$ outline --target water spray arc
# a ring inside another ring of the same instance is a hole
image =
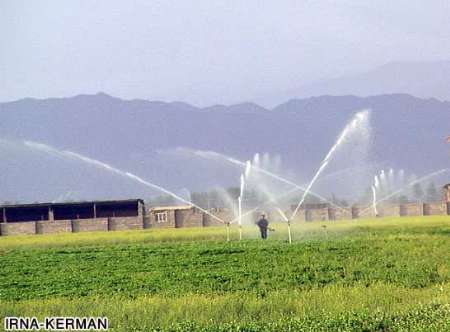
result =
[[[376,216],[378,215],[377,207],[377,203],[376,188],[374,185],[373,185],[371,186],[373,199],[372,201],[372,205],[375,217]]]
[[[244,217],[254,212],[258,211],[261,207],[270,203],[275,203],[277,199],[279,199],[283,197],[285,197],[298,191],[300,190],[298,188],[294,188],[275,198],[271,198],[268,200],[262,203],[261,205],[254,208],[245,212],[242,216]],[[232,220],[231,223],[233,223],[237,222],[238,218],[236,218]]]
[[[286,197],[295,193],[299,191],[304,191],[299,187],[294,187],[294,188],[283,193],[275,197],[271,197],[260,205],[248,211],[243,214],[243,217],[258,210],[260,207],[266,205],[270,203],[275,203],[276,201]],[[324,176],[316,180],[318,181],[338,175],[342,174],[343,172],[347,172],[351,170],[359,169],[361,167],[350,167],[348,168],[339,170],[335,172],[330,173],[325,176]],[[237,222],[238,218],[236,217],[230,222],[233,223]],[[345,209],[339,206],[335,205],[335,207],[345,211]],[[374,177],[377,178],[377,176]]]
[[[267,192],[264,187],[259,188],[270,198],[261,204],[261,205],[249,210],[242,214],[242,218],[250,214],[255,212],[263,206],[272,203],[276,203],[280,199],[284,198],[297,192],[302,191],[301,187],[297,186],[292,189],[283,193],[283,194],[274,197]],[[275,208],[285,222],[287,222],[288,230],[289,243],[293,242],[292,241],[291,230],[291,222],[283,211],[279,207],[275,207]],[[347,171],[357,169],[354,167],[348,168],[331,173],[326,176],[321,178],[322,179],[338,175],[342,173]],[[257,152],[254,158],[255,164],[258,164],[259,156]],[[239,217],[237,215],[230,223],[232,224],[238,221]],[[338,206],[340,209],[345,211],[344,208]]]
[[[240,195],[238,198],[238,214],[239,234],[239,240],[242,240],[242,202],[245,186],[245,181],[244,174],[242,174],[240,178]]]
[[[109,171],[113,173],[133,180],[147,187],[157,190],[166,194],[182,202],[194,207],[220,222],[225,224],[226,222],[221,219],[208,211],[193,203],[160,186],[147,181],[143,179],[136,175],[129,172],[123,171],[101,161],[87,157],[83,155],[71,151],[65,150],[60,150],[45,144],[35,142],[31,141],[24,141],[25,146],[34,149],[62,157],[69,158],[85,162],[86,163]]]
[[[246,181],[250,175],[252,165],[250,161],[245,162],[245,170],[243,174],[241,174],[240,179],[240,193],[238,199],[238,215],[239,235],[239,240],[242,240],[242,216],[243,218],[242,210],[242,206],[244,197]]]
[[[424,182],[425,181],[433,177],[450,171],[450,169],[449,168],[445,168],[437,171],[432,172],[420,178],[410,182],[404,186],[400,189],[389,194],[378,200],[373,204],[378,205],[383,202],[402,192],[408,188],[418,183]],[[362,214],[368,211],[372,206],[365,209],[361,212]]]
[[[296,215],[301,206],[304,202],[309,192],[316,181],[332,159],[338,147],[347,139],[348,135],[358,128],[367,121],[369,115],[369,111],[365,110],[357,113],[351,121],[351,122],[347,124],[343,130],[335,143],[325,157],[316,173],[313,177],[308,185],[305,190],[303,195],[301,199],[297,205],[291,217],[292,220]]]
[[[290,222],[283,211],[279,206],[278,202],[279,198],[283,197],[285,195],[279,195],[279,197],[274,196],[271,190],[265,185],[263,181],[259,181],[257,178],[257,189],[263,193],[269,200],[263,204],[263,206],[270,202],[273,207],[278,213],[283,221],[287,222],[288,228],[288,235],[289,243],[291,243],[292,239],[290,226]],[[257,153],[254,157],[254,162],[256,166],[260,169],[265,169],[264,165],[268,163],[268,155],[264,154],[262,159],[263,164],[261,168],[259,162],[259,154]],[[277,163],[278,165],[282,162],[279,159]],[[293,191],[297,191],[297,187],[293,187],[296,189]],[[256,210],[259,208],[257,206]],[[265,159],[266,163],[264,163]]]
[[[198,150],[194,150],[187,148],[183,148],[179,147],[174,151],[178,151],[191,154],[198,157],[206,159],[219,159],[227,161],[231,163],[242,167],[246,167],[247,163],[229,156],[213,151]],[[258,172],[283,183],[291,186],[296,188],[296,191],[306,191],[305,187],[297,184],[279,175],[257,166],[259,163],[260,157],[258,153],[256,153],[251,167],[253,171]],[[309,189],[308,194],[318,198],[326,202],[335,208],[342,209],[341,207],[319,194]]]

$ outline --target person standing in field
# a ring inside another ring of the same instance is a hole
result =
[[[265,216],[265,214],[262,214],[261,217],[256,223],[260,230],[262,240],[263,239],[267,239],[267,233],[269,225],[269,223]]]

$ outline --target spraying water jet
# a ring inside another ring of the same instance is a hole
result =
[[[234,158],[214,151],[196,150],[185,148],[179,147],[175,149],[176,153],[178,151],[191,154],[198,157],[206,159],[217,159],[224,160],[238,166],[243,167],[247,167],[247,163]],[[306,191],[305,187],[297,184],[292,181],[285,178],[279,175],[269,171],[259,166],[261,164],[262,160],[267,162],[267,158],[261,158],[259,152],[254,155],[253,161],[251,167],[254,171],[265,175],[280,182],[294,187],[299,191]],[[307,193],[339,209],[343,208],[319,194],[314,192],[310,189]]]
[[[353,131],[357,129],[366,122],[369,116],[369,111],[365,110],[357,113],[351,121],[343,130],[335,143],[325,157],[316,173],[313,177],[310,182],[306,188],[302,197],[295,209],[291,217],[292,220],[296,215],[299,209],[304,202],[309,192],[317,179],[328,165],[337,150]]]
[[[24,145],[30,148],[49,153],[54,155],[72,159],[79,160],[86,163],[106,170],[113,173],[133,180],[149,188],[157,190],[166,194],[182,202],[194,207],[220,222],[225,224],[225,221],[206,210],[195,204],[160,186],[147,181],[136,175],[129,172],[123,171],[108,164],[98,160],[90,158],[80,154],[67,150],[60,150],[46,144],[29,141],[24,141]]]
[[[402,192],[408,188],[418,183],[424,182],[425,181],[431,178],[444,173],[450,171],[450,169],[449,168],[445,168],[437,171],[432,172],[418,179],[414,180],[410,182],[400,189],[396,191],[392,192],[380,199],[375,202],[376,205],[389,199],[398,194]],[[366,212],[369,209],[373,207],[370,207],[365,209],[361,212],[362,214]]]

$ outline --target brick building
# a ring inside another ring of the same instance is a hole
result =
[[[195,227],[222,226],[230,221],[236,223],[236,218],[231,210],[224,208],[214,208],[205,213],[190,205],[154,207],[147,209],[142,199],[130,199],[128,200],[95,201],[89,202],[25,204],[8,205],[0,206],[0,235],[39,234],[66,232],[107,231],[154,228],[172,228]],[[372,208],[367,206],[335,207],[325,203],[302,205],[292,222],[317,221],[328,221],[346,219],[354,219],[375,217]],[[382,204],[379,208],[380,216],[413,216],[450,215],[450,184],[446,184],[443,188],[443,201],[422,203],[416,202],[397,204]],[[259,217],[262,211],[256,211],[246,215],[242,222],[246,225],[252,225]],[[264,212],[271,222],[283,222],[276,209]],[[287,216],[290,211],[284,211]]]
[[[0,206],[0,235],[29,234],[34,234],[64,232],[99,231],[130,229],[142,229],[144,222],[144,202],[139,199],[124,200],[98,201],[87,202],[22,204]]]
[[[450,183],[443,186],[443,190],[444,198],[443,196],[444,202],[446,204],[447,214],[450,215]]]
[[[449,203],[450,203],[450,184],[447,184],[443,186],[444,202]]]

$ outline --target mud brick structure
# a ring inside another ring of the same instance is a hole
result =
[[[40,221],[36,222],[36,234],[61,233],[66,232],[72,232],[72,221],[70,220],[59,220],[57,221]],[[14,223],[10,223],[7,225],[11,225]]]
[[[443,186],[443,190],[444,202],[449,203],[450,203],[450,184],[447,184]]]
[[[222,208],[215,208],[208,211],[218,218],[226,222],[232,222],[235,218],[235,217],[232,211],[228,209]],[[205,213],[203,226],[207,227],[210,226],[220,226],[224,224],[221,221],[214,218],[206,214]]]
[[[443,191],[444,201],[446,205],[447,213],[447,215],[450,215],[450,184],[447,184],[443,186]]]
[[[423,215],[427,216],[434,215],[446,215],[447,213],[447,208],[446,203],[442,202],[434,202],[432,203],[424,203],[423,206]]]
[[[306,209],[305,212],[305,220],[308,221],[324,221],[329,220],[329,216],[328,207],[322,207],[324,208]]]
[[[72,220],[72,232],[84,232],[103,231],[107,231],[109,230],[108,223],[108,219],[106,218],[96,218],[94,219],[80,219]]]
[[[1,223],[0,225],[0,229],[1,235],[21,235],[36,234],[36,222],[34,221],[29,221],[31,222],[27,222],[5,223]]]
[[[400,204],[400,216],[422,216],[423,214],[423,204],[421,203],[406,203],[404,204]]]
[[[400,216],[400,205],[398,205],[384,204],[378,207],[377,206],[378,216],[382,217],[391,216],[395,217],[396,216]]]
[[[0,235],[39,234],[71,232],[104,231],[131,229],[140,229],[144,228],[144,202],[139,199],[132,199],[128,200],[100,201],[65,203],[47,203],[0,206]]]
[[[192,209],[181,209],[175,210],[175,225],[177,228],[188,227],[202,227],[203,225],[204,214],[199,212],[194,208],[190,208]]]
[[[182,227],[181,211],[185,210],[193,212],[192,206],[187,206],[174,206],[156,207],[150,208],[147,212],[147,217],[148,223],[145,224],[145,228],[177,228]],[[179,219],[177,220],[177,215]]]
[[[329,207],[328,210],[329,220],[337,220],[352,219],[352,212],[351,208],[345,208]]]
[[[1,236],[77,232],[102,231],[137,230],[152,228],[174,228],[224,226],[225,222],[238,222],[233,212],[225,208],[213,208],[208,212],[224,222],[218,220],[190,205],[154,207],[147,209],[142,199],[131,199],[129,200],[99,201],[66,203],[48,203],[0,206],[0,232]],[[303,204],[298,211],[291,223],[310,221],[326,221],[394,216],[417,216],[450,215],[450,184],[443,186],[443,200],[438,202],[393,204],[380,204],[377,208],[377,216],[371,206],[356,206],[339,208],[325,203],[313,204]],[[252,224],[264,213],[271,222],[284,222],[278,210],[273,209],[268,211],[255,211],[244,216],[243,223],[248,225]],[[292,206],[290,211],[284,211],[285,215],[289,217],[296,206]]]

